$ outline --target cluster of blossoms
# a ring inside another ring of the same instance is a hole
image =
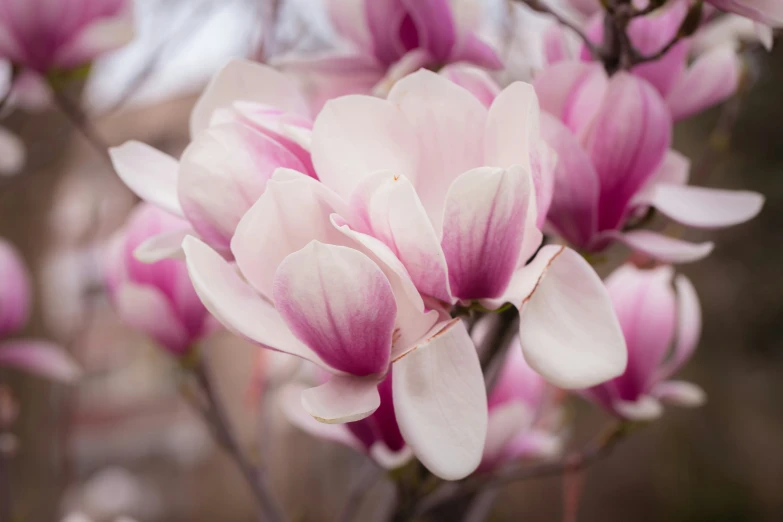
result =
[[[742,223],[759,213],[764,199],[755,193],[689,186],[689,161],[671,148],[673,123],[726,99],[738,88],[739,65],[734,51],[722,48],[702,54],[688,67],[689,40],[674,41],[692,10],[690,2],[673,0],[628,25],[628,37],[638,52],[662,56],[609,75],[589,49],[604,42],[603,23],[597,18],[584,22],[592,45],[571,53],[556,30],[547,35],[547,64],[530,83],[514,82],[501,89],[485,70],[502,67],[497,54],[478,37],[466,14],[447,1],[360,1],[328,3],[337,30],[355,45],[346,53],[281,61],[290,74],[259,64],[235,59],[216,74],[191,112],[191,142],[178,160],[139,142],[129,142],[110,151],[116,172],[145,201],[113,244],[109,257],[108,283],[122,316],[174,354],[185,354],[218,323],[260,346],[313,363],[312,387],[296,382],[281,392],[281,402],[292,421],[306,430],[364,451],[384,467],[398,467],[414,457],[438,477],[454,480],[524,457],[548,458],[563,448],[562,390],[578,390],[617,417],[635,422],[660,416],[663,402],[695,407],[705,396],[697,386],[668,379],[691,357],[700,335],[700,309],[693,286],[668,263],[693,262],[711,253],[712,243],[693,244],[643,227],[653,210],[684,226],[713,229]],[[479,355],[490,336],[474,323],[478,312],[490,317],[512,306],[519,312],[519,325],[497,379],[486,377]],[[588,261],[619,241],[656,266],[649,270],[625,263],[603,282]],[[712,2],[716,6],[773,26],[782,23],[776,4],[760,1]]]

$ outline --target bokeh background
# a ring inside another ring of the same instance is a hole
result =
[[[253,521],[253,501],[233,464],[214,446],[207,431],[180,396],[181,374],[169,358],[122,326],[112,312],[100,284],[102,247],[136,202],[101,155],[56,108],[13,113],[3,123],[23,138],[29,153],[24,173],[0,180],[0,234],[18,245],[36,278],[36,314],[27,331],[64,342],[87,371],[87,380],[72,388],[4,373],[17,395],[22,411],[15,428],[21,444],[12,466],[14,499],[26,522],[59,521],[65,513],[83,512],[100,522],[127,515],[141,522]],[[705,388],[710,401],[698,410],[668,410],[664,418],[621,443],[610,457],[593,465],[585,475],[579,521],[770,522],[783,520],[783,326],[783,45],[770,54],[755,52],[749,56],[751,85],[743,97],[677,126],[676,147],[694,159],[702,185],[762,192],[768,199],[762,214],[749,223],[712,234],[718,247],[706,261],[682,268],[698,288],[704,313],[704,332],[698,352],[682,376]],[[209,76],[230,56],[283,50],[290,45],[318,48],[331,36],[307,1],[288,1],[285,6],[286,24],[268,38],[254,21],[263,18],[252,0],[177,1],[140,1],[139,40],[96,64],[88,83],[68,93],[75,99],[81,97],[95,132],[110,146],[135,138],[177,156],[187,142],[187,118],[197,95]],[[391,487],[351,451],[311,438],[288,425],[258,382],[268,362],[239,340],[215,338],[208,348],[222,393],[245,442],[266,462],[276,490],[295,520],[330,521],[355,483],[365,483],[372,489],[357,520],[367,520],[390,501]],[[562,479],[555,477],[509,486],[499,491],[490,520],[552,521],[562,519]],[[575,401],[574,447],[600,430],[606,419],[592,407]],[[712,133],[721,120],[732,136],[728,145]]]

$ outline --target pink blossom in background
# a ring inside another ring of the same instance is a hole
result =
[[[757,31],[760,37],[767,47],[771,49],[772,43],[772,29],[783,27],[783,3],[778,0],[706,0],[719,9],[745,17],[757,22]]]
[[[0,336],[3,340],[0,344],[0,367],[16,368],[27,372],[63,382],[72,382],[79,377],[80,371],[74,362],[60,346],[45,340],[25,338],[8,340],[7,337],[21,330],[28,320],[31,306],[31,293],[29,276],[20,255],[12,245],[4,240],[0,240]]]
[[[308,109],[293,80],[266,66],[242,60],[233,60],[217,73],[191,112],[191,142],[178,161],[164,153],[142,143],[131,141],[110,150],[115,169],[126,184],[140,197],[175,215],[187,219],[191,227],[152,237],[138,253],[144,260],[153,261],[176,254],[186,233],[196,235],[225,255],[229,255],[229,242],[241,217],[264,191],[267,182],[277,167],[288,167],[315,177],[308,148],[311,123]]]
[[[112,239],[106,259],[105,272],[107,287],[119,316],[123,321],[149,337],[174,355],[182,355],[188,352],[194,344],[210,332],[213,324],[206,309],[199,299],[190,281],[184,261],[180,259],[167,259],[151,263],[145,263],[136,259],[134,251],[148,239],[159,234],[188,229],[187,222],[149,204],[142,203],[133,212],[124,228]]]
[[[704,403],[705,395],[701,388],[691,383],[669,380],[691,357],[698,343],[701,331],[701,313],[697,295],[689,280],[683,275],[674,276],[672,266],[662,266],[649,270],[640,269],[626,263],[605,280],[619,317],[628,346],[629,358],[627,370],[623,375],[588,391],[588,395],[615,415],[633,420],[652,420],[662,414],[661,402],[680,406],[695,407]]]
[[[370,416],[360,420],[343,424],[328,424],[317,421],[302,409],[300,397],[304,387],[296,384],[289,385],[281,391],[280,403],[289,420],[295,425],[311,435],[347,446],[367,454],[374,459],[376,463],[386,469],[395,469],[404,465],[414,457],[410,447],[406,445],[395,416],[393,399],[391,374],[387,376],[379,385],[380,405]]]
[[[689,163],[686,158],[670,149],[672,126],[670,111],[654,86],[638,76],[622,72],[608,78],[600,65],[581,62],[559,62],[541,72],[534,83],[543,107],[552,117],[544,117],[542,129],[547,142],[558,155],[553,201],[547,217],[551,229],[575,247],[588,252],[601,251],[615,241],[623,242],[632,248],[658,259],[671,262],[689,262],[704,258],[712,249],[712,243],[694,244],[646,230],[627,230],[628,225],[652,207],[666,216],[687,226],[711,229],[734,225],[752,219],[760,210],[765,198],[753,192],[712,189],[687,185]]]
[[[729,98],[737,90],[741,66],[739,58],[729,42],[694,57],[693,63],[688,64],[692,46],[690,37],[682,40],[658,60],[638,65],[630,69],[632,73],[646,80],[657,90],[668,106],[674,119],[680,120],[698,113]],[[683,0],[676,0],[649,15],[633,19],[629,24],[628,33],[631,42],[642,55],[651,56],[657,53],[675,37],[688,11],[689,3]],[[556,25],[545,36],[545,52],[549,64],[573,59],[564,41],[566,29]],[[587,24],[587,34],[593,42],[600,45],[604,38],[604,28],[603,13],[593,17]],[[582,45],[580,59],[587,61],[595,60],[586,46]]]
[[[563,437],[561,413],[556,403],[556,389],[551,386],[526,363],[519,345],[519,341],[516,337],[508,348],[508,353],[497,381],[489,397],[489,416],[487,440],[482,463],[482,469],[489,470],[506,463],[521,459],[544,459],[557,457],[562,451]]]
[[[294,56],[284,57],[280,64],[289,71],[304,77],[314,108],[319,109],[328,99],[342,95],[356,93],[365,94],[377,90],[385,94],[395,81],[420,68],[437,69],[450,63],[463,62],[491,69],[501,69],[502,63],[494,50],[477,36],[475,30],[478,25],[476,5],[455,0],[325,0],[329,16],[338,35],[348,42],[349,51],[332,51],[325,55],[310,57]]]
[[[8,59],[16,65],[44,74],[54,69],[61,70],[72,69],[88,63],[98,55],[121,46],[130,41],[133,35],[132,6],[128,0],[0,0],[0,59]]]

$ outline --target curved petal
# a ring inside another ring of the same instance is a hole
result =
[[[403,446],[403,448],[397,451],[390,450],[383,442],[379,441],[370,446],[370,455],[379,465],[385,469],[390,470],[398,469],[408,463],[415,456],[409,446]]]
[[[182,354],[188,351],[193,340],[182,322],[163,293],[153,286],[142,286],[131,283],[120,284],[113,294],[113,298],[118,314],[124,322],[152,339],[174,354]]]
[[[653,187],[649,203],[666,216],[678,222],[691,227],[712,229],[726,227],[742,223],[755,217],[761,210],[765,200],[764,196],[758,193],[747,191],[726,190],[666,183],[661,183]]]
[[[220,250],[227,250],[237,224],[245,213],[263,193],[267,183],[275,170],[280,167],[303,171],[305,167],[294,154],[273,139],[249,126],[239,122],[232,122],[208,128],[199,133],[183,153],[180,163],[178,194],[183,210],[200,237]]]
[[[314,123],[311,148],[313,163],[321,181],[338,194],[346,198],[350,197],[357,184],[366,176],[379,170],[387,170],[410,177],[415,174],[418,155],[418,147],[414,131],[402,113],[394,104],[373,97],[353,95],[330,100],[319,114]]]
[[[645,81],[627,73],[620,72],[612,77],[604,100],[584,139],[585,149],[590,157],[600,180],[601,189],[598,226],[600,231],[617,228],[625,217],[630,200],[647,182],[661,163],[671,143],[672,123],[668,109],[655,89]],[[623,118],[618,118],[617,114],[624,114]]]
[[[468,170],[483,165],[483,137],[487,110],[471,93],[441,76],[428,70],[420,70],[397,82],[389,94],[388,100],[399,107],[413,129],[411,137],[418,142],[419,153],[416,171],[412,173],[390,169],[396,173],[408,176],[415,187],[420,199],[430,218],[437,234],[441,233],[446,190],[457,177]]]
[[[506,167],[517,164],[532,172],[532,158],[540,136],[540,112],[537,95],[532,85],[522,82],[515,82],[506,88],[496,97],[489,110],[487,115],[484,145],[486,164],[491,166]]]
[[[366,450],[358,439],[354,437],[346,426],[338,424],[329,424],[317,421],[302,407],[302,394],[307,388],[303,385],[291,383],[284,386],[277,394],[277,402],[289,422],[298,428],[313,436],[341,444],[362,452]]]
[[[689,177],[690,165],[690,160],[682,154],[672,149],[666,152],[662,162],[648,181],[645,187],[635,195],[631,204],[632,206],[641,205],[650,205],[655,189],[658,184],[666,184],[683,185],[687,184]]]
[[[332,367],[350,374],[361,376],[386,372],[389,362],[397,309],[390,283],[379,267],[361,252],[344,246],[326,245],[313,240],[307,246],[285,258],[275,274],[273,292],[275,305],[293,333]]]
[[[317,387],[304,390],[301,395],[301,404],[308,413],[319,422],[330,424],[336,424],[354,422],[366,418],[378,409],[381,400],[378,390],[378,380],[374,378],[364,378],[353,376],[334,375],[325,383]]]
[[[332,215],[331,219],[334,226],[352,242],[352,246],[366,255],[376,263],[383,271],[391,285],[397,306],[397,323],[399,327],[396,338],[392,345],[392,358],[395,359],[408,351],[435,326],[439,316],[438,311],[434,310],[425,311],[424,302],[402,263],[386,245],[374,237],[354,231],[343,219],[336,215]]]
[[[104,16],[97,16],[72,37],[69,41],[64,42],[57,48],[53,61],[57,67],[68,69],[87,63],[102,54],[123,46],[133,40],[135,34],[134,25],[133,7],[130,2],[104,2],[103,9],[111,9],[112,5],[117,6],[114,13],[105,12]],[[77,8],[72,5],[71,9]]]
[[[146,144],[135,141],[129,141],[120,146],[108,149],[115,170],[125,184],[140,198],[178,216],[183,216],[178,196],[177,188],[179,164],[174,158]]]
[[[489,108],[495,99],[501,92],[499,85],[482,69],[461,63],[447,65],[439,73],[451,81],[471,92],[485,107]]]
[[[444,224],[442,244],[448,267],[449,282],[454,296],[466,300],[498,297],[503,294],[516,268],[525,236],[536,224],[526,221],[528,209],[534,194],[530,173],[521,166],[516,165],[509,168],[480,167],[466,172],[456,179],[448,190],[443,220]]]
[[[663,407],[657,399],[649,395],[645,395],[634,401],[618,401],[613,404],[614,411],[622,417],[635,422],[648,422],[659,418],[663,412]]]
[[[427,49],[437,63],[446,63],[451,56],[452,51],[457,41],[457,31],[455,19],[450,0],[432,0],[424,2],[417,0],[401,0],[415,25],[418,41],[418,45]]]
[[[370,32],[367,17],[366,6],[367,2],[364,0],[327,0],[325,4],[330,21],[335,27],[339,35],[347,37],[355,44],[361,48],[366,48],[372,45],[372,36]]]
[[[184,254],[182,251],[182,242],[187,235],[194,235],[193,229],[185,228],[162,233],[149,238],[136,247],[133,253],[135,258],[141,262],[151,264],[166,259],[184,259]]]
[[[462,321],[455,318],[440,331],[394,362],[393,387],[395,413],[403,437],[423,464],[436,475],[447,480],[461,479],[473,472],[480,462],[486,437],[488,418],[486,393],[480,363],[474,346]]]
[[[597,64],[578,61],[566,61],[557,63],[542,70],[535,78],[534,85],[541,109],[554,116],[565,124],[573,133],[580,133],[592,121],[600,107],[596,100],[603,100],[608,86],[608,78],[601,65]]]
[[[216,252],[201,241],[191,236],[184,239],[182,247],[186,257],[188,270],[195,290],[210,313],[228,329],[241,336],[273,350],[285,352],[310,361],[332,371],[315,352],[298,340],[286,326],[282,318],[272,305],[258,295],[239,275],[235,269]]]
[[[679,77],[666,96],[666,100],[675,121],[688,117],[725,100],[735,92],[739,83],[741,64],[739,58],[731,45],[725,45],[710,51],[699,57],[693,65]]]
[[[489,410],[487,436],[482,459],[482,465],[492,466],[501,459],[511,441],[532,424],[533,414],[521,401],[510,401]]]
[[[692,408],[701,406],[705,404],[707,400],[706,394],[702,388],[694,384],[683,381],[664,381],[655,385],[651,391],[651,394],[664,403],[682,407]]]
[[[234,102],[243,101],[260,103],[302,116],[309,116],[309,111],[306,102],[300,94],[296,82],[291,78],[268,66],[242,59],[232,59],[213,77],[191,112],[190,123],[191,137],[195,137],[200,131],[209,127],[213,113],[216,109],[228,107]]]
[[[396,175],[388,171],[376,172],[359,184],[351,200],[352,206],[364,223],[367,232],[387,245],[405,266],[411,278],[420,292],[446,302],[451,302],[452,298],[448,282],[448,271],[444,254],[437,236],[412,184],[406,177]]]
[[[552,252],[556,252],[541,272],[535,288],[522,304],[520,312],[520,343],[526,360],[532,368],[553,384],[566,389],[587,388],[621,375],[625,370],[627,362],[627,351],[621,328],[605,286],[590,265],[576,252],[567,248],[545,247],[538,255],[550,256]]]
[[[680,275],[675,278],[675,288],[677,296],[677,311],[678,315],[677,336],[672,356],[660,369],[658,376],[659,381],[668,378],[681,368],[692,356],[697,346],[701,335],[702,323],[701,309],[696,291],[691,282],[684,275]]]
[[[706,258],[712,251],[715,244],[711,242],[693,243],[647,230],[637,230],[623,233],[615,232],[605,235],[623,243],[633,250],[647,255],[661,261],[677,264],[694,262]]]
[[[40,376],[68,383],[76,381],[81,375],[81,370],[64,349],[60,346],[48,341],[35,339],[17,339],[0,344],[0,367],[13,367]]]
[[[245,214],[237,226],[231,242],[231,250],[243,275],[252,286],[265,296],[271,299],[273,278],[278,266],[286,256],[304,247],[313,240],[334,244],[345,244],[345,238],[331,225],[330,216],[333,212],[343,216],[350,215],[344,202],[324,185],[304,174],[284,169],[278,169],[261,196]]]
[[[554,173],[554,188],[552,201],[546,218],[560,235],[576,246],[585,247],[596,233],[600,187],[598,176],[588,156],[575,137],[564,124],[547,114],[542,116],[542,133],[545,141],[557,153],[557,162]]]

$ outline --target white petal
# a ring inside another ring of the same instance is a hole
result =
[[[482,460],[486,462],[492,462],[499,458],[504,452],[511,441],[522,431],[529,427],[533,419],[533,413],[520,401],[511,401],[492,408],[489,412],[487,437]]]
[[[712,251],[715,244],[711,242],[693,243],[671,237],[656,232],[645,230],[637,230],[628,232],[610,234],[615,239],[625,244],[632,249],[646,254],[655,259],[662,261],[676,264],[693,262],[706,258]]]
[[[184,254],[182,251],[182,242],[187,235],[194,235],[193,230],[186,228],[164,233],[151,237],[139,245],[134,251],[134,256],[140,261],[147,263],[154,263],[161,260],[171,258],[184,260]]]
[[[532,172],[531,158],[535,147],[537,147],[540,135],[540,112],[537,95],[532,85],[522,82],[515,82],[503,90],[492,104],[488,114],[484,147],[487,165],[505,167],[517,164]]]
[[[323,367],[331,370],[311,349],[298,340],[286,326],[282,318],[270,303],[262,298],[244,281],[240,277],[236,270],[216,252],[197,238],[190,236],[183,241],[183,250],[185,254],[189,273],[195,289],[207,309],[227,328],[237,334],[271,349],[288,353],[313,362]]]
[[[663,402],[677,406],[690,408],[702,406],[707,400],[706,394],[702,388],[694,384],[683,381],[666,381],[656,384],[652,389],[651,394]]]
[[[637,401],[618,401],[613,404],[615,411],[623,417],[629,420],[640,422],[645,422],[654,420],[660,417],[663,412],[663,407],[657,399],[648,395],[640,397]]]
[[[659,183],[653,189],[650,204],[668,217],[685,225],[700,228],[720,228],[740,224],[754,217],[760,212],[764,202],[764,197],[760,194],[753,192],[728,190],[664,183]]]
[[[454,320],[442,330],[395,362],[392,375],[395,413],[404,438],[424,465],[437,476],[449,480],[461,479],[473,472],[480,462],[486,437],[488,418],[486,392],[479,360],[472,341],[461,320]]]
[[[115,170],[125,184],[139,197],[167,211],[179,216],[184,216],[178,198],[177,183],[179,166],[177,160],[166,154],[141,142],[129,141],[120,146],[109,149],[109,153]]]
[[[401,467],[408,463],[414,456],[413,452],[409,446],[405,446],[398,451],[391,451],[383,442],[379,441],[372,445],[370,449],[370,455],[379,465],[385,469],[390,470],[396,469]]]
[[[532,368],[549,381],[560,387],[569,389],[590,387],[618,376],[624,372],[627,362],[627,350],[622,331],[607,291],[601,280],[584,258],[571,249],[560,247],[559,252],[553,256],[543,271],[532,293],[522,305],[520,313],[520,343],[526,360]],[[538,255],[549,255],[545,247]]]
[[[334,424],[358,421],[371,415],[380,405],[380,396],[377,389],[378,379],[374,378],[335,375],[323,385],[305,390],[301,393],[301,403],[305,410],[314,418],[320,422],[330,424]]]

